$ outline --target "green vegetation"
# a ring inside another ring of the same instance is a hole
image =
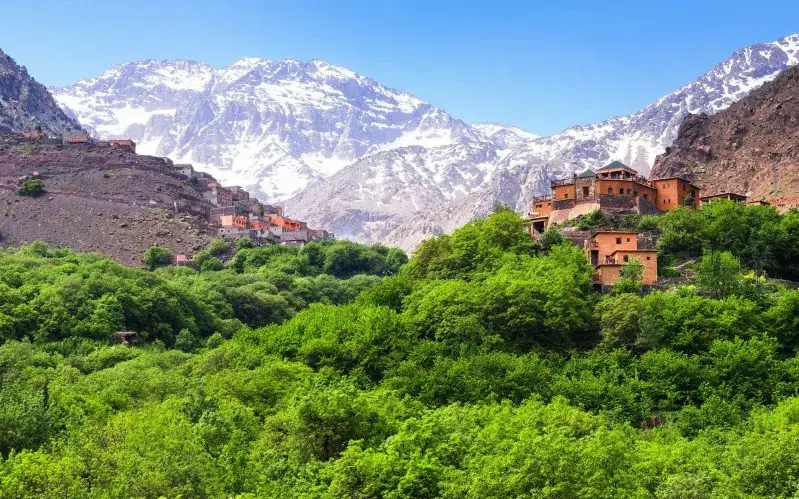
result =
[[[159,267],[167,266],[173,263],[174,257],[171,251],[167,248],[152,246],[145,251],[144,258],[144,263],[148,266],[149,270],[153,270]]]
[[[22,186],[18,189],[18,194],[24,196],[38,197],[45,192],[45,186],[43,181],[39,179],[28,179],[23,182]]]
[[[25,158],[30,154],[38,150],[38,145],[34,142],[26,142],[16,147],[16,151],[20,158]]]
[[[799,473],[799,292],[762,278],[764,241],[764,223],[729,224],[702,209],[695,214],[678,212],[659,221],[662,259],[697,259],[691,283],[643,294],[637,262],[624,266],[626,284],[603,296],[592,288],[591,270],[583,251],[551,233],[546,246],[531,243],[520,218],[506,209],[421,245],[410,262],[399,251],[340,242],[313,243],[301,248],[277,246],[210,249],[198,268],[166,267],[151,272],[123,267],[101,257],[51,249],[39,243],[0,256],[0,497],[358,497],[362,498],[647,497],[794,497]],[[789,232],[798,213],[748,213],[763,207],[733,208],[746,221],[762,215],[772,233]],[[135,347],[110,345],[114,330],[138,331]],[[677,225],[696,227],[698,233],[679,235]]]

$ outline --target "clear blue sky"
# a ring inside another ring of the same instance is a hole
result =
[[[116,2],[112,1],[0,0],[0,14],[4,19],[0,47],[28,69],[36,79],[48,85],[67,84],[100,73],[112,64],[139,59],[191,58],[220,68],[244,56],[307,60],[318,58],[353,69],[389,86],[410,92],[468,122],[490,121],[519,126],[540,134],[551,134],[569,126],[631,113],[705,72],[737,48],[799,32],[799,1],[680,0],[660,1],[434,1],[401,0],[161,1]]]

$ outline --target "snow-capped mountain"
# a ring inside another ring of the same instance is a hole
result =
[[[221,70],[193,61],[143,61],[115,66],[97,77],[67,87],[51,89],[58,102],[96,135],[102,138],[129,137],[137,141],[139,151],[194,163],[196,167],[210,171],[226,182],[247,186],[267,200],[280,200],[297,193],[307,185],[323,179],[364,156],[386,150],[415,145],[433,147],[484,140],[473,128],[412,95],[391,89],[347,69],[316,60],[306,63],[290,60],[276,62],[255,58],[244,58]]]
[[[480,124],[475,126],[491,143],[482,157],[495,157],[489,165],[482,161],[474,171],[480,182],[462,183],[460,192],[469,194],[441,200],[438,204],[406,213],[380,205],[369,205],[389,191],[397,199],[409,199],[420,190],[416,185],[416,166],[395,159],[404,152],[395,150],[391,158],[365,158],[288,202],[286,208],[300,216],[361,240],[382,242],[412,249],[425,237],[449,231],[477,216],[486,215],[496,204],[506,204],[521,212],[525,211],[533,194],[547,192],[549,179],[590,168],[596,168],[618,159],[647,174],[656,158],[676,137],[678,127],[688,113],[714,113],[721,110],[799,61],[799,35],[793,35],[772,43],[757,44],[738,51],[697,80],[660,99],[631,116],[617,117],[601,123],[573,127],[550,137],[532,137],[525,133],[515,133],[512,127]],[[368,188],[376,178],[384,186],[379,194]],[[379,161],[391,165],[392,176],[374,165]],[[444,155],[444,161],[436,163],[440,171],[449,171],[448,156]]]
[[[544,138],[514,127],[491,124],[468,125],[412,95],[391,89],[349,70],[316,60],[309,63],[243,59],[221,70],[191,61],[145,61],[116,66],[94,78],[52,91],[58,102],[100,137],[129,136],[141,142],[138,150],[192,163],[216,174],[224,181],[239,183],[272,200],[284,200],[289,214],[358,240],[391,244],[410,249],[426,236],[444,232],[490,210],[495,204],[507,204],[522,212],[534,193],[546,192],[550,178],[620,160],[644,173],[677,135],[677,128],[688,113],[715,113],[799,61],[799,34],[773,42],[757,44],[738,51],[704,75],[632,115],[568,129]]]
[[[723,109],[744,96],[751,90],[774,78],[781,72],[799,61],[799,35],[792,35],[774,42],[755,44],[740,50],[699,78],[632,115],[614,118],[600,123],[574,127],[552,136],[541,138],[533,142],[530,152],[551,164],[557,164],[571,170],[578,170],[607,163],[613,160],[619,160],[645,174],[649,172],[656,156],[660,154],[673,142],[680,124],[687,114],[714,113]]]

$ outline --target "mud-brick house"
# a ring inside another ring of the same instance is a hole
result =
[[[74,134],[69,136],[64,139],[67,144],[86,144],[91,143],[91,139],[88,134]]]
[[[744,204],[748,203],[747,202],[747,196],[739,194],[727,192],[715,194],[702,196],[700,199],[700,203],[703,205],[717,200],[728,200]]]
[[[117,139],[111,140],[109,142],[110,147],[128,150],[135,153],[136,149],[136,145],[134,141],[130,139]]]
[[[194,169],[192,164],[174,164],[173,166],[176,172],[190,179],[196,178],[196,173]],[[206,179],[206,187],[208,181]]]
[[[307,228],[303,228],[298,230],[283,230],[280,236],[280,242],[282,245],[297,246],[303,246],[312,240],[311,234]]]
[[[248,228],[249,221],[246,216],[223,215],[219,217],[220,224],[224,227],[235,227],[244,229]]]
[[[335,234],[327,231],[323,229],[308,229],[311,239],[320,241],[335,240]]]
[[[224,226],[217,229],[217,236],[228,241],[234,242],[245,237],[252,237],[251,231],[249,229],[237,227],[229,226]]]
[[[669,211],[674,209],[678,206],[686,206],[691,208],[695,208],[699,206],[700,196],[700,188],[684,178],[680,177],[671,177],[650,180],[657,191],[656,207],[663,212]]]
[[[270,224],[280,227],[285,231],[298,231],[307,228],[307,223],[291,219],[276,215],[270,217]]]
[[[638,249],[638,233],[633,231],[600,230],[592,233],[590,238],[585,242],[585,250],[592,266],[594,267],[594,283],[598,285],[612,285],[619,279],[623,265],[633,259],[639,260],[645,269],[642,278],[644,285],[650,285],[657,282],[657,249]]]
[[[232,193],[226,188],[218,186],[202,193],[202,197],[218,207],[230,207],[235,206]]]

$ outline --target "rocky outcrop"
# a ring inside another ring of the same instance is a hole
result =
[[[28,73],[24,66],[20,66],[0,49],[0,133],[31,131],[40,125],[44,132],[54,134],[63,134],[72,131],[80,130],[80,126],[64,113],[44,86],[33,79]]]
[[[654,178],[677,176],[689,177],[703,189],[702,195],[729,192],[748,195],[751,199],[763,199],[782,208],[799,206],[799,66],[787,70],[774,80],[751,92],[748,96],[713,116],[691,115],[685,119],[672,146],[656,160],[652,174]]]

